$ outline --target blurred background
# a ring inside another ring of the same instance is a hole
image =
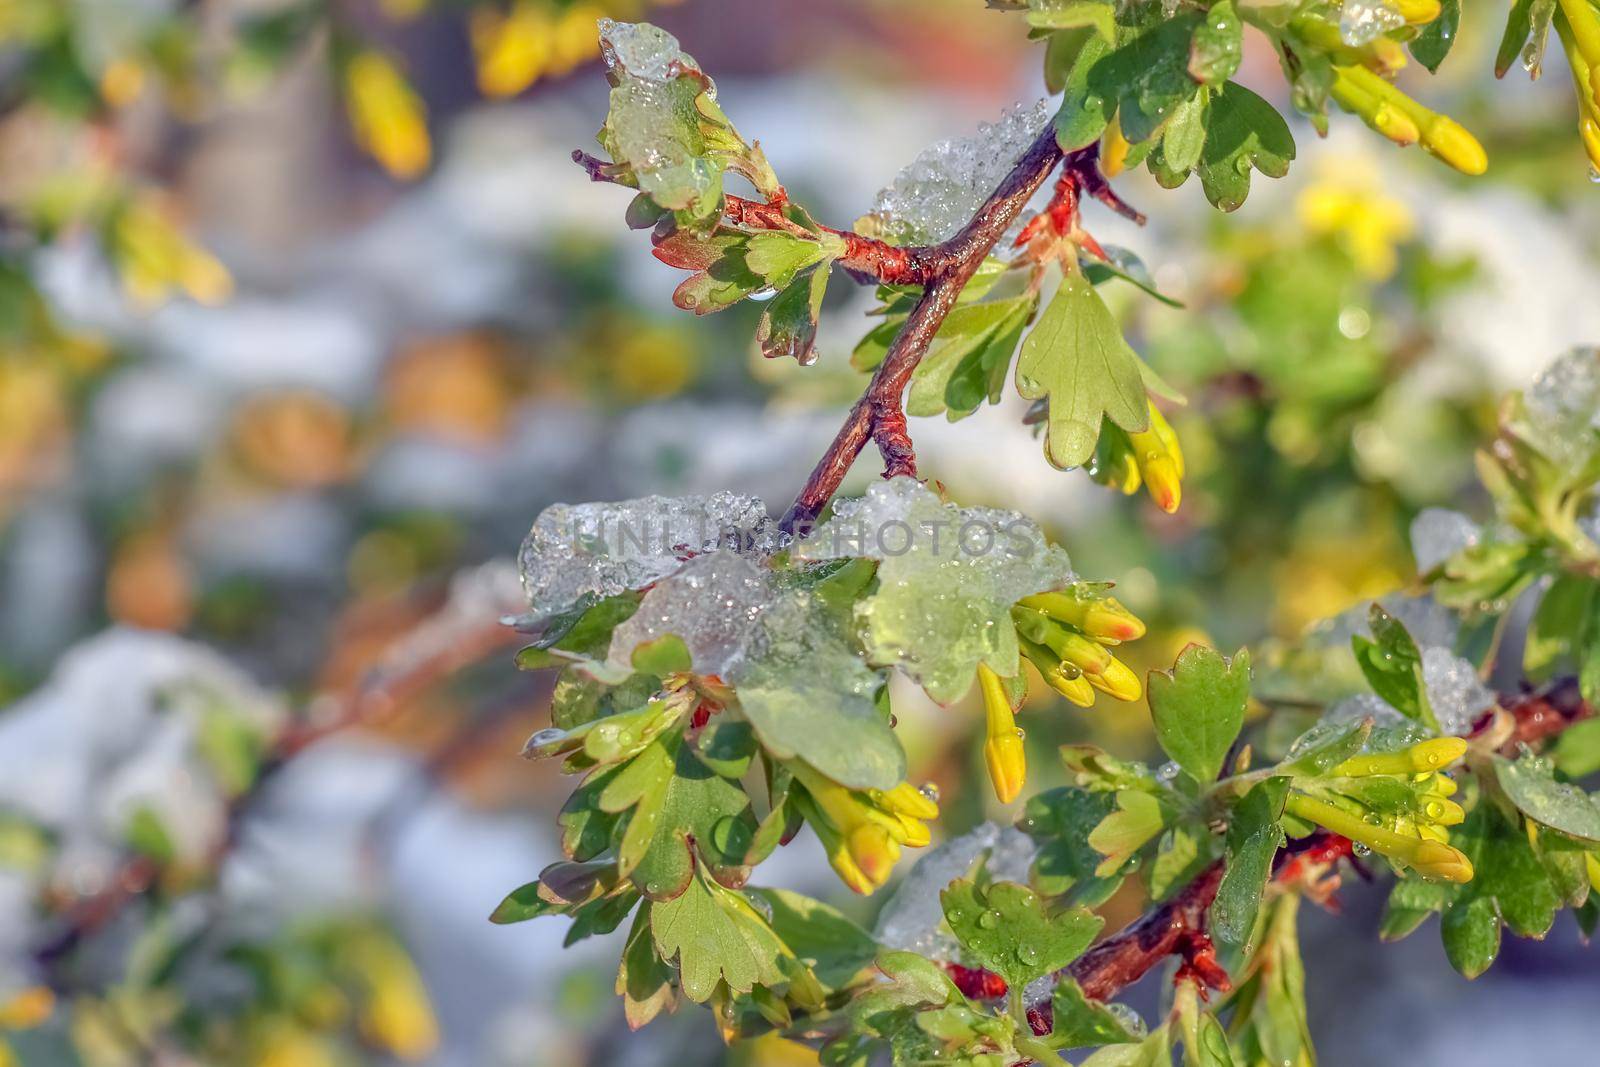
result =
[[[658,21],[717,79],[722,106],[747,137],[759,138],[792,197],[846,227],[919,150],[1041,96],[1040,61],[1018,20],[971,0],[477,2],[434,0],[0,0],[0,1065],[331,1065],[409,1062],[465,1067],[815,1062],[806,1049],[769,1041],[726,1052],[704,1013],[686,1013],[630,1035],[612,992],[620,934],[563,949],[559,919],[495,928],[486,915],[559,853],[553,819],[571,783],[517,758],[524,737],[546,724],[547,677],[517,673],[499,618],[522,602],[512,558],[523,532],[548,503],[736,489],[783,510],[864,382],[846,363],[872,293],[834,285],[815,367],[763,361],[754,346],[755,305],[699,320],[670,306],[675,277],[622,222],[627,193],[589,182],[568,156],[592,143],[607,106],[593,29],[599,15]],[[1140,172],[1117,185],[1153,221],[1142,230],[1091,205],[1088,229],[1140,255],[1178,311],[1125,286],[1107,289],[1141,353],[1191,399],[1173,418],[1192,471],[1177,516],[1050,468],[1015,396],[961,423],[914,422],[922,469],[962,502],[1026,510],[1152,626],[1129,656],[1142,673],[1200,637],[1225,648],[1281,636],[1413,582],[1408,523],[1431,504],[1488,513],[1473,493],[1472,450],[1491,433],[1496,399],[1571,345],[1600,341],[1600,205],[1574,134],[1570,78],[1555,49],[1541,79],[1491,77],[1501,5],[1471,5],[1443,73],[1411,84],[1480,134],[1492,158],[1488,176],[1469,181],[1336,115],[1328,139],[1296,120],[1299,157],[1286,180],[1257,179],[1242,210],[1219,217],[1193,186],[1166,193]],[[1517,1053],[1576,1063],[1592,1057],[1600,967],[1566,924],[1543,943],[1510,942],[1500,965],[1472,985],[1452,974],[1431,931],[1393,947],[1375,940],[1383,887],[1353,885],[1342,917],[1310,916],[1305,949],[1313,1029],[1325,1063],[1500,1064]],[[939,784],[946,835],[1011,817],[983,788],[975,708],[938,709],[908,685],[893,694],[916,779]],[[1132,755],[1151,748],[1142,707],[1073,708],[1049,694],[1027,711],[1032,791],[1061,783],[1054,746],[1086,738]],[[887,895],[851,900],[806,836],[763,865],[756,879],[828,898],[868,925]],[[1286,105],[1273,55],[1250,50],[1239,80]],[[1113,926],[1141,909],[1121,896],[1109,905]],[[1149,979],[1133,999],[1150,1010],[1162,983]],[[849,486],[877,475],[871,449]]]

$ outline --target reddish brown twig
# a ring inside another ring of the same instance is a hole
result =
[[[821,231],[840,240],[847,251],[835,263],[860,280],[897,285],[923,285],[929,280],[933,269],[927,248],[898,246],[852,232],[818,224]],[[746,229],[809,233],[785,213],[786,199],[763,202],[729,194],[724,196],[723,215],[729,222]],[[613,182],[617,181],[614,166],[581,150],[575,150],[571,156],[596,182]]]
[[[1067,968],[1062,976],[1076,979],[1086,996],[1105,1001],[1134,982],[1167,957],[1177,954],[1209,983],[1215,978],[1214,988],[1227,989],[1227,976],[1217,967],[1206,932],[1207,915],[1223,875],[1223,864],[1218,861],[1205,869],[1171,900],[1153,909],[1115,935],[1100,942]]]
[[[911,376],[963,288],[1001,235],[1064,157],[1050,126],[1039,134],[1008,175],[957,235],[925,252],[930,278],[864,393],[781,522],[787,533],[803,533],[817,518],[869,439],[876,443],[885,461],[885,477],[916,474],[915,454],[907,431],[902,396]],[[1066,156],[1066,166],[1074,171],[1096,170],[1094,147]]]
[[[1519,697],[1502,698],[1501,705],[1512,717],[1514,724],[1513,733],[1504,746],[1507,754],[1514,754],[1520,745],[1536,744],[1560,733],[1573,723],[1593,716],[1596,711],[1583,699],[1577,679],[1569,677],[1555,680]]]

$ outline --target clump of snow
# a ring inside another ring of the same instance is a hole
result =
[[[611,503],[555,504],[540,514],[520,548],[519,567],[533,620],[540,620],[573,607],[587,597],[604,597],[643,587],[675,573],[689,558],[724,547],[760,557],[778,549],[784,541],[761,499],[724,492],[709,495],[672,498],[653,496]]]
[[[1481,541],[1483,531],[1480,526],[1462,512],[1436,507],[1429,507],[1421,510],[1410,526],[1410,540],[1419,573],[1426,574],[1462,550],[1475,546]]]
[[[996,123],[982,123],[974,137],[941,141],[920,153],[878,196],[871,218],[887,239],[906,244],[935,243],[954,237],[999,184],[1050,119],[1051,109],[1047,99],[1028,107],[1019,106],[1005,112]]]
[[[81,643],[63,656],[49,682],[0,716],[0,808],[51,832],[58,850],[47,880],[74,893],[92,893],[103,887],[123,855],[131,822],[142,813],[154,816],[179,858],[195,862],[209,853],[226,831],[227,791],[203,753],[203,733],[211,716],[224,716],[263,739],[279,729],[286,713],[281,705],[212,651],[169,635],[116,628]]]
[[[692,558],[677,573],[655,585],[643,598],[636,613],[614,629],[608,656],[609,665],[626,672],[635,648],[671,633],[685,640],[696,673],[729,677],[733,668],[743,660],[746,648],[757,632],[757,624],[775,594],[772,574],[765,566],[737,553],[723,550]]]
[[[1582,466],[1600,446],[1600,348],[1574,348],[1551,363],[1523,394],[1529,439],[1552,459],[1571,467]]]

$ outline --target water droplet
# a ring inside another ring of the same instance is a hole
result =
[[[986,929],[994,929],[999,925],[1001,918],[1000,914],[994,910],[987,910],[978,918],[978,925]]]
[[[1352,847],[1354,854],[1360,857],[1366,857],[1371,855],[1372,851],[1370,847],[1363,843],[1359,842],[1355,842]]]
[[[940,800],[940,790],[936,783],[930,781],[924,783],[918,788],[918,792],[926,799],[933,803],[938,803]]]
[[[1038,951],[1032,944],[1022,944],[1016,951],[1016,955],[1019,961],[1025,965],[1031,965],[1037,962],[1039,955]]]

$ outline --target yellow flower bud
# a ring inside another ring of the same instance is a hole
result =
[[[1023,598],[1019,603],[1066,624],[1076,627],[1098,642],[1113,644],[1142,637],[1146,631],[1144,623],[1113,597],[1099,597],[1079,595],[1071,591],[1043,593]]]
[[[1105,668],[1099,675],[1085,674],[1085,677],[1092,686],[1121,701],[1134,701],[1139,699],[1143,692],[1141,683],[1136,673],[1124,663],[1112,657]]]
[[[1410,866],[1423,876],[1457,882],[1468,882],[1473,876],[1472,865],[1466,856],[1448,844],[1420,836],[1410,836],[1368,822],[1361,817],[1331,803],[1291,790],[1285,810],[1301,819],[1312,822],[1361,844],[1400,863]]]
[[[1147,430],[1128,434],[1139,471],[1157,505],[1170,514],[1177,510],[1181,497],[1181,479],[1184,473],[1182,453],[1175,432],[1156,406],[1149,404],[1149,426]]]
[[[0,1001],[0,1030],[24,1030],[34,1028],[48,1019],[54,1009],[56,1000],[52,991],[46,986],[34,986],[23,990],[5,1001]]]
[[[986,710],[986,737],[984,752],[987,769],[997,797],[1003,803],[1009,803],[1019,796],[1025,782],[1026,772],[1025,752],[1022,737],[1016,725],[1013,709],[998,675],[986,665],[979,663],[978,672]]]
[[[929,820],[938,818],[939,808],[934,799],[908,782],[903,782],[887,792],[873,791],[869,794],[877,805],[898,815],[906,815],[919,820]]]
[[[1111,652],[1104,646],[1076,632],[1063,631],[1051,647],[1062,656],[1063,661],[1087,675],[1097,675],[1105,671],[1114,660]]]
[[[1336,776],[1353,777],[1387,774],[1407,774],[1440,770],[1459,759],[1467,752],[1466,739],[1456,737],[1428,739],[1399,752],[1366,754],[1353,757],[1332,768],[1329,773]]]
[[[1430,796],[1423,800],[1422,813],[1428,824],[1444,827],[1458,825],[1465,820],[1465,810],[1457,803],[1440,797]]]
[[[1429,152],[1463,173],[1474,176],[1483,174],[1487,168],[1487,155],[1481,144],[1469,131],[1447,116],[1439,115],[1425,129],[1422,144]]]
[[[1580,135],[1591,164],[1596,170],[1600,170],[1600,125],[1595,119],[1585,115],[1580,122]]]
[[[1600,893],[1600,853],[1590,851],[1585,854],[1586,870],[1590,884],[1594,892]]]
[[[1439,0],[1390,0],[1391,6],[1411,25],[1421,25],[1433,22],[1440,16],[1442,8]]]
[[[1101,170],[1106,178],[1114,177],[1123,171],[1130,146],[1122,133],[1118,117],[1114,116],[1101,138],[1099,160]]]
[[[391,174],[402,179],[415,178],[427,168],[431,160],[431,146],[422,102],[395,65],[379,52],[367,51],[358,54],[347,64],[344,74],[348,114],[357,142]]]

